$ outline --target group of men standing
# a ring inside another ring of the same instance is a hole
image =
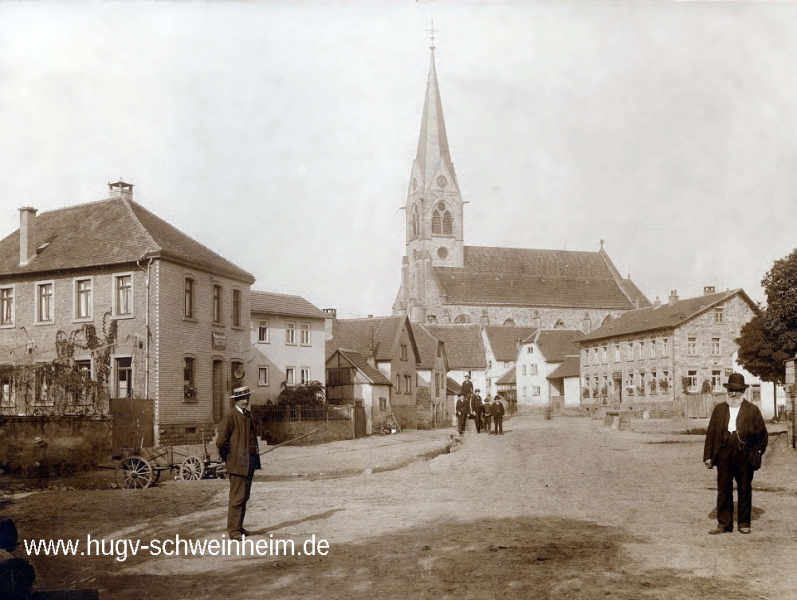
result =
[[[485,432],[503,436],[503,418],[505,409],[497,393],[491,401],[489,394],[484,402],[479,394],[479,389],[474,390],[470,377],[466,374],[456,405],[456,411],[458,430],[460,434],[464,433],[468,419],[473,419],[477,433]],[[494,425],[494,432],[490,432],[491,420]]]

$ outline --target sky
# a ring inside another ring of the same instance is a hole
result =
[[[681,298],[700,295],[704,285],[745,289],[755,301],[764,301],[760,281],[773,262],[797,247],[797,11],[793,3],[673,3],[595,2],[484,3],[410,2],[382,3],[0,3],[0,238],[17,230],[22,205],[43,211],[107,198],[107,183],[121,178],[135,185],[134,200],[255,276],[253,289],[301,295],[320,308],[336,308],[340,317],[390,314],[400,283],[400,267],[405,248],[404,203],[418,139],[430,54],[429,28],[434,18],[437,72],[451,153],[466,206],[464,232],[466,245],[598,251],[600,240],[622,274],[628,274],[651,300],[676,290]]]

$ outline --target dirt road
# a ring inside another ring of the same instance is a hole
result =
[[[141,551],[122,562],[109,556],[33,557],[38,574],[37,587],[97,587],[102,598],[435,598],[649,598],[784,599],[797,597],[797,539],[792,522],[797,512],[797,466],[793,452],[778,442],[754,481],[753,535],[708,536],[706,531],[714,525],[715,473],[701,465],[703,436],[666,434],[668,423],[657,434],[610,430],[583,418],[545,421],[519,417],[508,422],[506,436],[468,435],[452,452],[396,470],[334,478],[301,478],[255,483],[245,525],[255,533],[253,540],[293,539],[297,551],[312,535],[329,543],[327,556],[153,556]],[[1,513],[13,518],[25,537],[48,538],[133,540],[221,539],[228,489],[225,481],[172,483],[144,491],[82,491],[38,493],[6,501]]]

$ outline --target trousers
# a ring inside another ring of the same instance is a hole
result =
[[[227,530],[230,536],[240,535],[242,530],[246,511],[246,505],[250,496],[253,475],[245,476],[228,474],[230,485],[230,491],[228,505]]]
[[[717,476],[717,519],[720,526],[725,529],[732,530],[733,526],[734,503],[733,498],[733,484],[736,480],[738,500],[738,527],[750,527],[752,503],[752,483],[754,472],[748,462],[746,452],[740,448],[736,434],[732,434],[730,438],[720,449],[716,458]]]
[[[503,415],[493,415],[494,423],[494,428],[495,434],[503,434],[503,426],[502,428],[503,420]]]

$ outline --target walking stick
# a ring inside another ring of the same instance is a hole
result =
[[[319,431],[318,429],[314,429],[314,430],[310,432],[297,437],[292,439],[267,448],[267,449],[262,452],[260,452],[260,456],[266,453],[270,452],[279,447],[289,444],[298,440],[309,436]]]

